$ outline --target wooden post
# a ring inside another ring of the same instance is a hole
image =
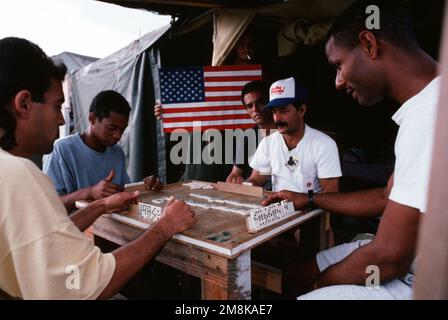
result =
[[[328,212],[323,212],[320,217],[320,251],[325,250],[334,246],[334,238],[332,230],[330,223],[330,213]]]
[[[251,267],[252,269],[252,284],[272,291],[280,294],[282,293],[282,289],[281,285],[282,281],[282,270],[271,266],[256,262],[252,261]]]
[[[251,300],[251,259],[250,250],[247,250],[235,259],[227,260],[227,266],[226,270],[227,274],[227,282],[225,286],[219,285],[209,280],[203,278],[201,279],[202,289],[202,300]]]
[[[416,281],[414,295],[414,299],[448,299],[448,214],[447,210],[448,200],[448,182],[446,174],[448,171],[448,150],[447,146],[448,138],[448,5],[445,8],[445,22],[442,40],[442,46],[441,56],[442,58],[441,73],[443,77],[441,89],[441,93],[437,115],[434,147],[432,161],[431,174],[428,197],[428,212],[423,215],[422,222],[419,232],[419,238]]]

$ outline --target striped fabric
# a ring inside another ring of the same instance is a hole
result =
[[[213,128],[219,130],[240,128],[244,129],[253,127],[254,123],[247,113],[241,101],[241,89],[247,82],[262,79],[262,70],[261,65],[237,65],[233,66],[203,67],[171,68],[163,68],[159,70],[162,108],[163,108],[163,128],[166,133],[180,128],[192,131],[194,126],[200,126],[202,131]]]

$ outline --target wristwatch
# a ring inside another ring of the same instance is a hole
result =
[[[309,190],[308,191],[308,207],[311,208],[316,208],[316,204],[314,202],[314,193],[312,189],[311,189]]]

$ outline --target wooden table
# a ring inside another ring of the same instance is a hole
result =
[[[244,217],[237,214],[220,213],[216,212],[197,213],[198,223],[181,234],[175,235],[156,256],[156,260],[186,273],[200,278],[202,287],[202,299],[250,299],[252,283],[281,293],[281,272],[251,262],[251,250],[278,235],[305,222],[310,219],[320,216],[320,246],[322,250],[328,247],[329,214],[319,209],[303,212],[254,234],[248,233]],[[121,246],[139,237],[144,231],[124,223],[119,222],[112,215],[102,215],[93,225],[90,229],[94,236],[102,238]],[[179,188],[178,183],[165,188],[163,192],[169,195],[172,188]],[[220,194],[228,196],[225,192]],[[228,236],[223,238],[223,234]]]

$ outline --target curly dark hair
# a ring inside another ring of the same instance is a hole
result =
[[[100,120],[109,117],[111,111],[118,113],[127,117],[129,117],[130,112],[131,108],[127,100],[119,93],[115,91],[111,90],[107,90],[99,93],[94,97],[92,101],[90,106],[89,111],[94,113],[96,117]]]
[[[51,79],[62,81],[64,79],[67,69],[63,64],[57,65],[47,56],[39,46],[27,40],[13,37],[9,37],[0,40],[0,128],[4,129],[5,133],[0,139],[0,147],[5,150],[10,150],[16,146],[15,132],[16,126],[16,120],[12,113],[11,106],[11,102],[19,91],[24,90],[30,91],[33,101],[38,102],[43,102],[44,98],[44,94],[50,87],[51,83]]]

